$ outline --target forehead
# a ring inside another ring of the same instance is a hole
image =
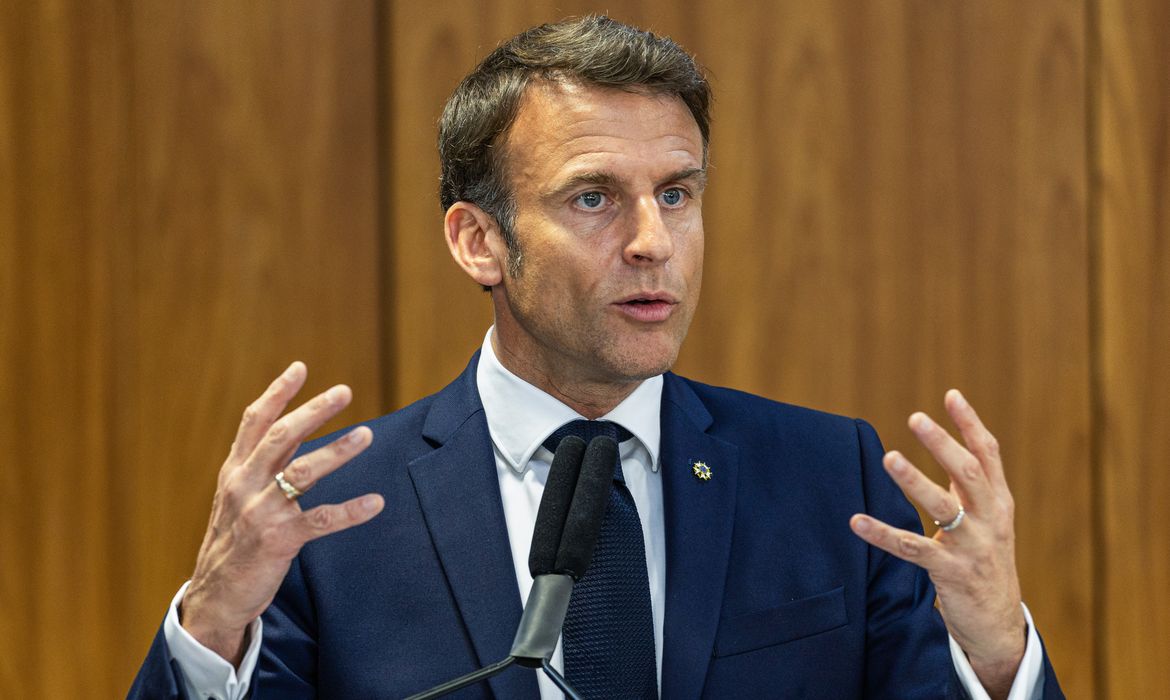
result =
[[[547,184],[587,171],[606,171],[623,178],[643,176],[652,178],[683,170],[702,167],[703,149],[700,129],[685,104],[678,96],[567,83],[540,81],[529,86],[521,100],[517,115],[505,143],[506,159],[518,190],[527,185]]]

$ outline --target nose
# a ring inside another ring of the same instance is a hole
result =
[[[633,211],[633,236],[626,244],[623,253],[625,259],[628,264],[641,266],[663,264],[674,254],[674,240],[662,217],[662,211],[655,196],[640,197]]]

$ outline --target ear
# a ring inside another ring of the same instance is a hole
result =
[[[446,242],[454,260],[474,281],[486,287],[493,287],[501,282],[505,261],[506,249],[496,220],[473,203],[458,201],[447,210],[444,220]]]

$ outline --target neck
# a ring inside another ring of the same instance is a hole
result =
[[[610,412],[626,398],[641,384],[640,380],[617,382],[608,382],[573,376],[567,372],[558,372],[542,364],[533,362],[532,358],[512,351],[499,341],[498,330],[492,332],[491,341],[493,350],[500,363],[512,373],[557,399],[587,419],[596,419]]]

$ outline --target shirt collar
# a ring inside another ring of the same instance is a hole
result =
[[[569,421],[584,417],[547,393],[517,376],[499,362],[491,343],[494,326],[489,328],[482,346],[477,371],[477,385],[493,443],[513,471],[521,475],[527,470],[529,461],[552,432]],[[618,423],[630,431],[648,452],[653,471],[657,472],[661,432],[660,418],[663,378],[659,375],[643,381],[630,395],[611,411],[600,418]]]

